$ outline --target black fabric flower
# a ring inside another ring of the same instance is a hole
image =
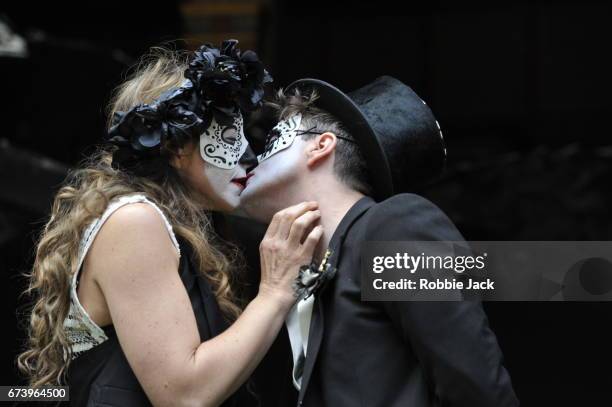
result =
[[[241,108],[248,111],[253,110],[261,106],[264,95],[264,88],[265,84],[272,82],[272,78],[265,68],[255,52],[249,50],[242,54],[241,59],[243,66],[245,78],[244,85],[241,90],[239,103]]]
[[[157,108],[158,113],[163,126],[162,139],[164,143],[169,142],[169,146],[174,147],[182,146],[188,141],[197,137],[207,128],[207,124],[201,118],[202,114],[199,102],[196,96],[191,83],[188,82],[178,89],[169,91],[161,95]]]
[[[243,111],[251,111],[262,105],[265,84],[272,82],[272,78],[265,69],[255,52],[249,51],[242,53],[237,46],[238,40],[227,40],[222,43],[220,50],[208,44],[201,46],[196,52],[185,73],[185,77],[191,80],[196,88],[203,105],[205,123],[213,118],[222,125],[230,125],[239,109]]]
[[[324,259],[318,267],[314,262],[309,265],[304,265],[300,267],[298,275],[294,281],[293,287],[296,298],[301,299],[305,299],[312,295],[316,295],[335,275],[337,270],[329,264],[329,258],[332,253],[329,249],[325,255]]]
[[[204,121],[192,109],[193,104],[197,103],[191,83],[187,84],[179,88],[163,93],[158,100],[151,104],[138,105],[126,113],[122,112],[116,113],[109,134],[109,141],[119,147],[118,153],[114,155],[113,163],[117,166],[129,167],[134,163],[128,162],[143,157],[159,154],[161,145],[166,145],[171,148],[183,145],[190,139],[198,136],[205,130]],[[123,150],[127,149],[133,150],[130,154]]]

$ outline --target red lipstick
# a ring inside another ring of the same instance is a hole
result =
[[[248,173],[243,177],[235,178],[230,181],[238,185],[239,185],[243,188],[247,187],[246,186],[247,181],[252,175],[253,177],[253,173]]]

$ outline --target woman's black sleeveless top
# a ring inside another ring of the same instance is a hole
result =
[[[102,328],[108,337],[106,341],[85,352],[71,362],[67,374],[69,388],[70,404],[74,406],[101,407],[136,407],[152,405],[138,381],[127,360],[118,342],[117,336],[112,326]],[[201,341],[207,340],[217,335],[227,328],[227,323],[220,310],[215,297],[207,281],[193,265],[190,247],[184,240],[178,239],[181,250],[179,269],[181,279],[189,296],[196,320]],[[257,404],[250,393],[243,386],[221,406],[230,407],[247,406]]]

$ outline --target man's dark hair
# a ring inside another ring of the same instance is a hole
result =
[[[298,113],[302,114],[301,129],[313,131],[300,136],[306,140],[314,138],[317,133],[331,132],[337,136],[337,143],[335,153],[334,172],[339,179],[348,186],[366,195],[372,195],[372,188],[365,159],[358,145],[342,123],[331,114],[315,106],[318,95],[315,89],[307,94],[303,94],[296,88],[289,93],[285,93],[282,89],[278,91],[274,100],[267,104],[276,110],[279,120],[284,120]]]

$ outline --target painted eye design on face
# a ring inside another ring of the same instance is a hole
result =
[[[279,129],[275,127],[271,130],[270,131],[267,136],[266,141],[264,148],[264,151],[267,152],[271,150],[272,149],[279,138],[281,134]]]
[[[231,169],[236,167],[240,158],[244,153],[248,147],[248,142],[243,133],[242,118],[240,114],[234,121],[234,123],[228,126],[221,126],[213,119],[210,126],[200,135],[200,154],[203,160],[217,167],[224,169]]]
[[[301,115],[299,113],[285,120],[281,121],[268,133],[263,152],[258,156],[258,160],[261,162],[276,153],[289,147],[293,143],[301,122]]]
[[[238,132],[236,128],[237,127],[231,126],[224,129],[221,134],[221,138],[223,142],[230,145],[234,145],[238,140]]]

